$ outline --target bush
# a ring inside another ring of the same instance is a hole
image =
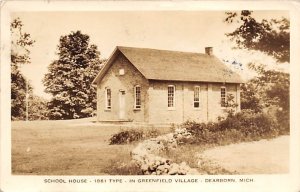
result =
[[[152,128],[148,129],[137,129],[123,130],[118,133],[114,134],[110,139],[110,144],[123,144],[130,143],[136,141],[138,141],[142,139],[147,138],[157,137],[160,133],[161,132],[156,129]]]
[[[110,139],[110,144],[117,144],[132,143],[130,142],[141,140],[139,139],[143,138],[143,132],[138,130],[130,129],[132,130],[128,130],[122,131],[118,133],[113,135]]]
[[[278,123],[280,127],[279,132],[279,134],[289,134],[290,132],[290,119],[289,115],[290,115],[289,111],[283,110],[281,111],[277,111],[276,116]]]
[[[149,128],[151,129],[147,129],[143,130],[144,134],[144,137],[149,138],[153,138],[159,136],[161,134],[161,130],[160,132],[159,130],[154,128]]]
[[[181,127],[186,128],[194,137],[188,141],[185,142],[190,143],[195,143],[218,144],[226,144],[239,142],[243,141],[258,140],[264,138],[270,138],[275,137],[282,133],[281,128],[276,120],[266,114],[262,113],[255,113],[252,111],[246,110],[233,115],[229,116],[225,119],[221,120],[216,123],[198,123],[190,121],[183,123]]]

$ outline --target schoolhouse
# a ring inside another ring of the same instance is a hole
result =
[[[205,47],[205,53],[197,53],[140,48],[117,46],[92,83],[97,87],[97,120],[105,122],[124,121],[142,122],[152,124],[176,123],[181,123],[187,120],[193,120],[199,122],[203,122],[214,121],[225,113],[225,105],[228,93],[234,96],[234,101],[237,105],[235,111],[240,111],[240,85],[243,81],[237,73],[233,72],[223,63],[213,55],[213,47]]]

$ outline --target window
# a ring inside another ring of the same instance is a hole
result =
[[[106,99],[106,109],[109,110],[111,109],[111,89],[110,88],[106,88],[105,93],[106,91],[105,95]]]
[[[194,89],[194,108],[200,108],[200,87],[199,86],[195,86]]]
[[[141,107],[141,87],[138,85],[134,87],[134,92],[135,100],[134,109],[140,109]]]
[[[222,86],[221,89],[221,107],[225,107],[226,103],[226,87]]]
[[[175,86],[173,85],[169,85],[168,88],[168,108],[174,108],[175,104]]]
[[[125,74],[125,70],[122,68],[120,69],[119,70],[119,75],[121,75],[121,76]]]

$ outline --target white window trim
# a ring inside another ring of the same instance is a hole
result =
[[[108,87],[106,88],[105,89],[105,110],[107,111],[111,111],[112,106],[112,102],[110,100],[110,106],[108,106],[108,102],[107,91],[110,90],[110,97],[112,97],[112,93],[110,88]]]
[[[141,110],[142,105],[141,96],[141,86],[140,85],[136,85],[135,87],[134,85],[134,110]],[[136,105],[137,98],[136,95],[136,88],[139,87],[140,89],[140,106],[141,107],[137,108],[138,105]]]
[[[226,86],[221,86],[220,91],[220,104],[222,109],[227,108],[224,106],[222,106],[222,98],[221,94],[223,87],[225,90],[225,102],[226,104],[227,96],[227,91]]]
[[[168,110],[175,110],[176,102],[176,89],[175,85],[168,85],[167,94],[167,102]],[[169,94],[168,93],[169,87],[173,87],[174,91],[173,100],[173,106],[171,107],[168,106],[168,100]]]
[[[201,102],[201,90],[200,86],[194,86],[194,93],[193,104],[193,108],[196,110],[200,110],[201,108],[200,104],[201,104],[200,100]],[[195,107],[195,91],[197,87],[198,89],[198,93],[199,99],[198,104],[199,102],[199,107]]]

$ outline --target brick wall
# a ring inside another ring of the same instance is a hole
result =
[[[193,120],[199,122],[216,121],[218,117],[224,115],[225,109],[221,107],[220,103],[221,95],[220,90],[221,86],[225,86],[228,94],[233,94],[235,102],[239,102],[239,85],[233,84],[228,84],[224,85],[220,83],[199,83],[181,82],[151,81],[149,85],[149,89],[148,93],[149,97],[149,123],[181,123],[187,120]],[[175,97],[175,109],[168,109],[167,102],[168,95],[167,94],[168,85],[174,85],[176,90]],[[200,107],[195,109],[194,104],[194,87],[199,85],[200,89]],[[239,107],[236,109],[239,110]]]
[[[102,80],[97,86],[97,117],[98,121],[106,121],[119,120],[119,98],[120,90],[125,90],[125,116],[124,120],[129,120],[143,122],[148,120],[147,117],[148,117],[146,108],[148,103],[146,94],[148,89],[148,82],[128,60],[121,54],[116,58],[116,59]],[[134,110],[134,85],[141,85],[141,95],[142,105],[140,110]],[[111,103],[111,110],[105,110],[105,87],[110,87],[112,96]],[[125,75],[119,75],[119,69],[124,69]]]

